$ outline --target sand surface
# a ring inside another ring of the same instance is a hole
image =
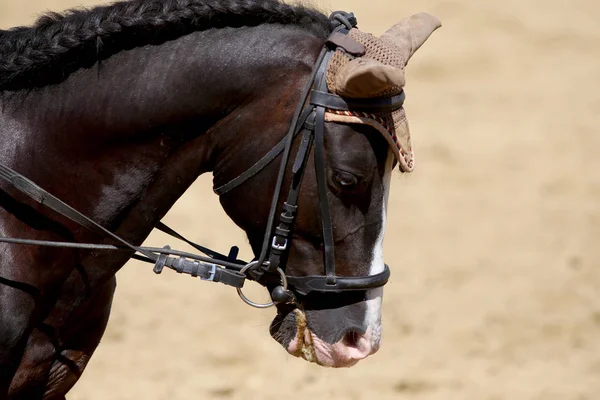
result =
[[[592,400],[600,398],[600,71],[600,4],[597,0],[357,1],[317,1],[325,10],[342,9],[355,11],[364,30],[379,34],[405,15],[424,10],[438,15],[445,24],[417,54],[408,68],[407,105],[417,159],[415,174],[393,178],[385,257],[394,274],[385,291],[383,347],[379,353],[351,369],[326,370],[290,356],[267,334],[273,310],[257,311],[242,304],[232,289],[168,273],[158,277],[145,265],[130,263],[119,274],[119,286],[109,327],[102,343],[69,400],[300,399],[535,400]],[[225,251],[230,244],[241,243],[249,256],[244,235],[227,219],[211,190],[211,176],[203,176],[174,207],[165,220],[198,242]],[[41,11],[95,2],[81,0],[1,0],[0,27],[29,23]],[[163,246],[165,238],[156,234],[147,243]]]

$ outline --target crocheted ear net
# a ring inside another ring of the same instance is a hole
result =
[[[403,107],[392,112],[382,113],[368,113],[357,111],[347,111],[327,110],[325,117],[327,121],[334,122],[364,124],[370,125],[382,133],[393,151],[399,163],[400,169],[405,172],[411,172],[414,167],[414,157],[411,142],[409,128],[404,109]],[[406,62],[399,47],[389,39],[377,37],[354,28],[349,31],[348,36],[365,46],[366,53],[362,58],[375,60],[384,64],[403,70]],[[343,87],[337,87],[336,76],[353,57],[338,48],[332,57],[328,65],[326,78],[329,91],[343,97],[353,97],[345,92]],[[373,93],[371,97],[391,97],[401,93],[402,87],[392,86],[379,93]]]

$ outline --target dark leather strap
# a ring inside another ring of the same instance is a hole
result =
[[[366,290],[384,286],[387,282],[390,276],[390,272],[389,268],[386,264],[384,271],[378,274],[374,275],[355,277],[337,277],[336,284],[328,284],[326,278],[322,276],[313,276],[299,277],[287,276],[289,286],[295,291],[301,294],[307,294],[312,291],[327,292],[338,292],[349,291]]]
[[[330,109],[343,111],[350,110],[355,110],[359,111],[380,113],[393,111],[402,107],[405,100],[405,94],[403,90],[399,95],[390,98],[356,99],[343,98],[334,94],[326,92],[326,88],[325,90],[314,90],[311,92],[310,103],[316,106],[321,106]]]
[[[298,198],[305,169],[313,139],[312,130],[305,129],[295,161],[292,167],[292,182],[289,190],[287,199],[284,204],[282,212],[279,218],[279,224],[275,229],[270,251],[268,271],[273,272],[281,267],[285,270],[284,264],[290,249],[292,231],[297,213],[298,207]]]
[[[236,246],[231,247],[230,252],[228,256],[223,255],[213,250],[207,248],[203,246],[197,244],[187,239],[165,224],[159,221],[155,227],[155,228],[161,231],[186,243],[194,248],[199,251],[217,260],[235,262],[239,253],[239,248]]]
[[[269,152],[253,165],[241,174],[227,183],[213,190],[215,193],[220,196],[225,194],[230,191],[239,186],[254,176],[272,162],[285,148],[288,138],[286,135],[279,143],[272,148]],[[306,108],[298,120],[302,122],[297,124],[296,129],[293,135],[294,137],[301,131],[303,124],[311,110],[310,108]]]
[[[325,109],[322,107],[317,107],[317,116],[315,134],[315,149],[314,153],[315,159],[315,165],[321,215],[323,238],[325,271],[327,284],[334,285],[336,282],[333,231],[327,196],[326,182],[324,160],[324,146],[323,142],[324,130],[324,115]]]
[[[0,164],[0,177],[4,179],[14,187],[34,200],[90,230],[109,237],[134,251],[138,251],[151,260],[155,261],[157,256],[149,252],[139,251],[137,247],[133,245],[116,235],[60,200],[20,174],[3,164]]]
[[[366,53],[365,47],[360,43],[356,41],[346,34],[339,32],[335,32],[327,39],[327,44],[331,46],[333,50],[340,48],[344,50],[347,53],[357,57],[362,56]]]
[[[316,76],[328,52],[327,48],[323,47],[317,59],[314,67],[304,89],[296,110],[286,137],[286,143],[281,162],[275,188],[272,199],[269,217],[265,229],[263,244],[260,255],[256,263],[257,267],[262,268],[269,268],[264,265],[271,245],[270,241],[275,221],[279,199],[280,196],[286,169],[294,137],[293,133],[299,129],[299,120],[304,109]]]
[[[165,266],[175,269],[181,273],[193,273],[193,276],[199,276],[203,279],[219,282],[242,288],[246,278],[244,274],[238,273],[240,266],[231,262],[221,261],[182,252],[172,251],[168,247],[164,249],[157,249],[135,246],[126,241],[60,200],[20,174],[0,162],[0,176],[14,187],[34,200],[90,230],[109,237],[120,243],[122,246],[76,243],[30,240],[24,239],[0,238],[0,242],[8,243],[54,247],[85,249],[131,251],[140,253],[144,256],[138,256],[134,254],[134,258],[155,264],[155,272],[160,273]],[[238,270],[229,270],[217,267],[216,262],[229,268],[233,267]],[[165,254],[177,254],[180,258],[160,257]],[[186,257],[195,259],[189,261]],[[205,249],[212,253],[218,253]]]

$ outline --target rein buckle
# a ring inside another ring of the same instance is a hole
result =
[[[214,281],[217,269],[217,268],[216,264],[209,264],[211,265],[211,269],[209,271],[209,277],[207,278],[202,278],[201,276],[201,280],[205,281],[209,281],[213,282]]]
[[[271,247],[275,250],[279,251],[283,251],[287,249],[288,241],[288,239],[286,238],[284,239],[284,243],[280,245],[277,242],[277,236],[274,236],[272,241],[272,245]]]

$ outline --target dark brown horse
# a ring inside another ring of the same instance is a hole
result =
[[[222,186],[246,171],[285,137],[320,52],[336,25],[319,11],[269,0],[138,0],[42,18],[35,26],[0,32],[0,162],[37,183],[50,193],[134,245],[140,245],[168,210],[200,174],[212,171],[216,188]],[[29,246],[0,243],[0,399],[62,399],[80,376],[105,331],[116,283],[115,274],[131,256],[132,252]],[[370,277],[384,272],[382,249],[386,204],[392,166],[397,163],[405,171],[412,170],[412,154],[403,110],[398,106],[384,113],[353,112],[330,109],[324,117],[323,170],[325,197],[319,195],[319,163],[306,162],[284,273],[290,277],[321,276],[331,262],[338,277]],[[378,350],[380,344],[382,287],[347,291],[300,291],[300,283],[289,301],[280,303],[270,334],[291,353],[326,366],[350,366]],[[404,83],[404,65],[439,24],[432,16],[422,14],[403,20],[379,39],[353,29],[331,49],[325,92],[348,98],[398,98]],[[114,244],[114,240],[82,226],[44,206],[2,180],[0,187],[0,237],[50,241]],[[232,220],[246,232],[257,259],[262,249],[274,192],[281,207],[292,182],[293,157],[286,167],[283,189],[276,193],[279,162],[272,162],[238,186],[220,196],[221,204]],[[332,230],[329,250],[323,214],[323,206],[329,209]],[[388,49],[389,60],[377,60],[374,51]],[[290,154],[301,151],[300,139],[295,139]]]

